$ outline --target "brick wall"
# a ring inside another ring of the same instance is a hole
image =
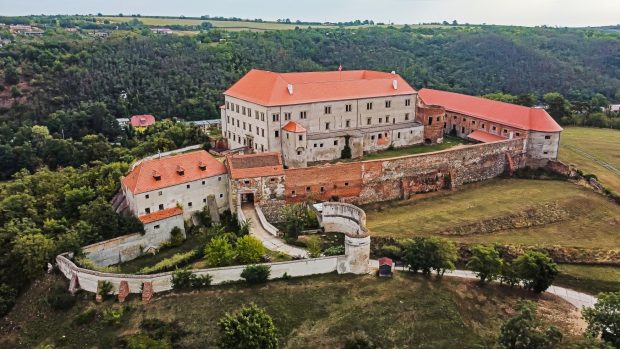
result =
[[[309,196],[317,200],[328,200],[335,196],[344,201],[357,204],[407,198],[412,194],[433,191],[496,177],[507,172],[509,159],[513,161],[515,168],[523,167],[525,163],[524,138],[465,146],[437,152],[388,159],[328,165],[299,169],[286,170],[285,197],[287,202],[300,201]]]

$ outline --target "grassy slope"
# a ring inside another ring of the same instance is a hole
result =
[[[615,173],[586,157],[574,151],[569,147],[577,147],[589,153],[595,157],[620,169],[620,130],[574,127],[568,127],[562,132],[559,159],[564,162],[575,165],[585,173],[592,173],[596,175],[602,183],[617,193],[620,193],[620,175]]]
[[[600,292],[612,292],[620,290],[620,267],[602,266],[574,265],[565,265],[558,266],[560,273],[554,283],[555,285],[568,287],[573,289],[592,294],[596,294]]]
[[[486,219],[504,216],[546,203],[558,202],[561,207],[580,213],[562,221],[546,225],[502,231],[491,234],[453,237],[456,241],[469,242],[493,242],[513,244],[575,246],[593,248],[619,248],[618,225],[620,218],[620,207],[607,199],[586,189],[567,182],[511,179],[497,179],[485,182],[467,185],[452,193],[436,193],[426,196],[415,197],[410,200],[377,205],[367,209],[367,224],[374,236],[390,236],[402,238],[418,235],[426,235],[453,227]]]
[[[380,280],[372,276],[346,276],[328,275],[285,281],[272,282],[264,286],[248,287],[241,285],[223,286],[197,292],[159,296],[146,305],[134,299],[125,303],[132,308],[119,327],[106,326],[97,319],[89,325],[74,325],[72,319],[87,307],[95,307],[100,312],[114,303],[94,304],[91,295],[86,295],[74,308],[64,312],[51,310],[41,299],[56,279],[49,276],[25,294],[9,316],[2,324],[3,331],[0,335],[0,347],[32,348],[42,344],[53,344],[62,348],[111,347],[117,337],[136,332],[141,319],[154,317],[167,320],[179,320],[190,333],[182,339],[181,347],[197,348],[212,347],[217,337],[217,321],[224,312],[237,310],[243,303],[254,302],[265,309],[274,318],[283,348],[336,348],[342,346],[343,338],[353,332],[363,330],[372,338],[379,339],[383,347],[434,348],[480,348],[493,343],[502,321],[512,314],[514,305],[522,298],[533,299],[531,294],[520,290],[491,286],[480,289],[471,281],[447,278],[441,281],[431,280],[408,274],[398,274],[391,280]],[[573,307],[549,294],[537,299],[540,316],[561,328],[571,341],[579,333],[575,326],[579,322]],[[7,331],[8,320],[19,327],[14,331]]]

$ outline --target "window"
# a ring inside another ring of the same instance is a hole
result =
[[[368,102],[367,105],[367,110],[372,110],[373,104],[372,102]]]
[[[405,116],[405,121],[408,121],[409,119],[410,114],[408,113],[406,113]]]
[[[150,195],[149,197],[149,194],[146,194],[145,197],[145,199],[149,199]]]
[[[410,99],[406,99],[405,102],[405,106],[410,106],[411,100]]]
[[[314,148],[315,148],[319,145],[317,143],[314,143]]]
[[[239,113],[239,105],[236,105],[235,108],[236,113]]]
[[[279,132],[277,129],[275,132],[274,130],[275,138],[277,138],[279,137]]]
[[[327,114],[331,114],[331,106],[325,106],[324,109],[324,113]]]
[[[371,125],[371,120],[373,120],[369,117],[368,119],[367,117],[367,125]]]
[[[289,134],[287,132],[286,137],[288,140],[289,138]]]
[[[203,203],[206,203],[207,199],[205,198],[203,198]]]
[[[252,132],[252,125],[250,124],[248,125],[249,129],[249,132]]]
[[[186,187],[188,189],[190,189],[190,184],[187,184]]]
[[[163,194],[163,191],[159,191],[158,194],[160,196],[164,195]]]
[[[323,143],[320,143],[319,146],[321,149],[323,147]]]
[[[384,119],[380,118],[378,119],[378,123],[382,123],[382,120]]]
[[[306,188],[306,192],[310,192],[311,191],[311,187],[309,186],[307,187]]]
[[[150,214],[150,208],[145,208],[145,212],[146,214]]]
[[[397,134],[397,138],[400,139],[401,138],[401,134],[399,131]]]
[[[506,130],[505,128],[503,131],[504,134],[507,134],[508,132],[507,128]]]
[[[163,204],[159,204],[159,210],[163,210],[164,209],[164,205]]]
[[[441,116],[437,116],[436,120],[439,121],[441,120]]]
[[[261,136],[264,137],[264,129],[261,129]]]
[[[378,134],[378,139],[382,139],[382,134]]]
[[[467,119],[465,118],[463,118],[463,122],[466,122]]]
[[[320,187],[320,192],[324,192],[325,190],[323,186]]]
[[[305,111],[301,111],[300,114],[300,119],[306,119],[307,117],[307,112]]]
[[[271,120],[275,122],[279,121],[279,114],[273,114],[272,116],[273,120]]]
[[[299,135],[298,137],[299,141],[303,141],[303,135]]]
[[[289,112],[285,112],[284,115],[285,121],[286,121],[291,119],[291,113]]]
[[[472,122],[472,125],[475,125],[476,123],[476,122],[474,119]],[[439,121],[439,116],[438,119]]]
[[[483,129],[485,128],[485,124],[483,122],[481,125],[482,130]]]
[[[260,135],[260,129],[258,126],[256,129],[256,135]]]
[[[549,153],[546,151],[544,152],[542,153],[546,155]]]
[[[156,225],[155,224],[154,229],[159,229],[160,227],[160,225]]]
[[[371,140],[374,140],[375,138],[375,136],[373,135],[371,135]]]
[[[386,108],[390,108],[391,106],[391,101],[387,100],[385,102],[385,106]]]
[[[389,116],[386,116],[386,123],[389,123]]]
[[[338,140],[334,140],[334,146],[337,146],[338,144]]]
[[[297,155],[301,155],[302,152],[301,151],[297,151]]]
[[[246,122],[243,122],[243,130],[246,130]]]
[[[496,129],[496,126],[493,126],[492,129],[494,131],[496,131],[497,127]]]
[[[219,195],[220,198],[223,198],[224,196],[221,192]]]
[[[462,127],[461,132],[461,133],[465,133],[465,127]]]
[[[242,107],[242,114],[245,115],[246,115],[246,107]]]
[[[240,127],[240,122],[241,121],[237,120],[237,127]]]
[[[188,202],[188,207],[192,207],[192,202]]]
[[[259,117],[259,113],[260,115],[259,111],[255,111],[255,119],[257,119],[258,121]]]
[[[206,183],[207,182],[203,180],[202,183],[202,185],[205,185]]]
[[[222,178],[220,177],[218,177],[218,181],[221,181]]]
[[[346,120],[345,123],[345,127],[348,127],[346,128],[350,127],[350,120]]]
[[[517,137],[521,135],[520,134],[519,132],[515,132],[517,133],[515,134]]]
[[[349,183],[347,182],[344,183],[345,186],[349,186]]]
[[[227,116],[227,123],[230,123],[230,116]]]
[[[326,130],[329,130],[330,128],[330,123],[328,122],[326,122],[325,127]]]
[[[261,114],[261,121],[263,121],[264,123],[265,119],[265,113],[263,112],[259,113]]]
[[[291,192],[291,196],[294,197],[296,196],[296,191],[294,190],[292,191]]]
[[[432,125],[433,119],[433,117],[428,117],[428,125]]]
[[[230,109],[230,103],[228,102],[226,102],[226,109]]]
[[[247,116],[250,117],[252,116],[252,111],[249,107],[248,109]]]
[[[346,105],[345,106],[345,111],[347,112],[351,112],[352,110],[352,104],[348,104]]]
[[[550,137],[552,136],[547,135],[546,137],[545,135],[545,139],[547,139],[547,140],[552,138]]]

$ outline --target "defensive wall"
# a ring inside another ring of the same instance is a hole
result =
[[[310,197],[318,201],[324,201],[336,199],[356,204],[361,204],[398,199],[406,199],[412,194],[456,187],[467,183],[485,180],[513,171],[527,164],[526,153],[526,139],[519,138],[510,140],[470,145],[464,145],[441,151],[386,159],[334,164],[304,168],[285,170],[285,201],[290,202],[298,202]]]

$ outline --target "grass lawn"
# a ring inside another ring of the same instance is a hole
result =
[[[134,297],[125,303],[128,308],[119,326],[106,325],[97,316],[90,324],[79,325],[74,323],[75,316],[88,307],[94,307],[99,315],[104,309],[120,306],[110,300],[100,304],[93,303],[94,295],[84,295],[72,309],[65,311],[53,311],[41,300],[58,277],[48,275],[24,295],[10,314],[1,324],[0,348],[27,348],[52,346],[67,348],[113,348],[118,337],[136,333],[142,319],[178,320],[187,334],[182,337],[178,347],[189,348],[212,348],[218,337],[217,321],[226,312],[235,311],[243,304],[254,301],[271,315],[278,330],[281,348],[341,348],[346,337],[356,331],[363,331],[385,348],[479,348],[492,346],[503,321],[514,313],[514,307],[520,299],[530,299],[538,302],[538,313],[544,322],[558,326],[565,335],[567,345],[579,335],[581,323],[574,307],[550,295],[534,296],[526,291],[493,285],[483,288],[478,288],[473,280],[452,279],[447,277],[440,281],[406,273],[396,273],[394,278],[387,280],[372,276],[328,275],[273,282],[260,286],[250,287],[240,284],[215,287],[206,290],[157,296],[146,305]],[[15,330],[8,330],[9,320]]]
[[[214,27],[227,30],[253,30],[257,31],[272,30],[291,30],[298,26],[305,28],[309,27],[331,28],[335,28],[334,26],[291,24],[272,22],[261,22],[239,21],[225,21],[211,20],[191,19],[169,18],[135,17],[147,26],[187,25],[200,25],[201,23],[206,21],[211,23]],[[134,17],[101,17],[100,20],[108,20],[114,23],[127,22],[133,20]]]
[[[196,248],[198,241],[197,235],[188,235],[188,237],[181,246],[162,249],[160,252],[154,255],[145,255],[133,260],[118,265],[119,269],[119,273],[136,273],[141,269],[148,266],[152,266],[161,261],[174,255],[174,254],[187,252]]]
[[[568,287],[577,290],[595,295],[600,292],[617,292],[620,288],[620,267],[561,264],[559,268],[560,273],[554,282],[555,285]]]
[[[527,217],[520,222],[515,222],[520,226],[513,229],[495,231],[491,233],[460,236],[450,236],[456,241],[469,243],[476,242],[493,242],[505,244],[544,245],[609,249],[620,248],[620,206],[602,196],[582,187],[564,181],[509,179],[496,179],[462,186],[455,192],[443,192],[417,195],[409,200],[370,205],[365,208],[367,215],[367,225],[372,235],[404,238],[421,235],[439,234],[459,226],[475,223],[485,224],[493,219],[505,217],[518,213],[536,212],[540,215],[545,216],[561,212],[561,220],[546,224],[538,222],[539,217],[527,222]],[[528,227],[526,223],[539,224]]]
[[[400,148],[394,149],[390,149],[364,155],[362,160],[371,160],[395,157],[425,153],[443,150],[464,144],[470,143],[460,138],[444,136],[444,142],[440,144],[428,145],[417,145],[409,147]]]
[[[616,168],[620,169],[620,130],[592,128],[574,127],[567,127],[562,133],[560,146],[559,159],[566,163],[575,165],[585,173],[594,173],[602,183],[617,193],[620,193],[620,175],[605,167],[583,154],[584,151],[599,160],[608,163]]]

